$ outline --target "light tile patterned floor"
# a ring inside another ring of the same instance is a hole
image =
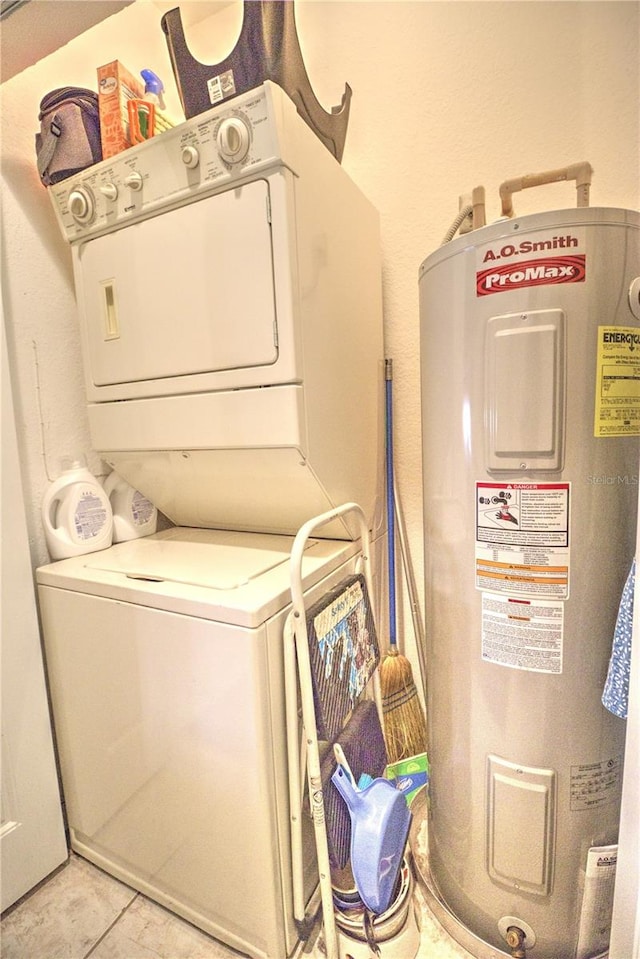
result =
[[[105,873],[73,853],[68,863],[14,908],[7,911],[0,925],[0,951],[3,959],[239,959],[240,954],[220,943]],[[422,917],[421,945],[416,959],[465,959],[470,955],[454,942],[430,915],[418,896]]]

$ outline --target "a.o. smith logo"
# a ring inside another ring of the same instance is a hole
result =
[[[481,296],[511,290],[542,285],[583,282],[586,275],[585,254],[577,254],[524,261],[496,266],[477,272],[476,277],[477,296]]]

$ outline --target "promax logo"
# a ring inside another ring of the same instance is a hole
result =
[[[584,282],[586,274],[585,255],[576,255],[552,257],[493,267],[477,272],[476,277],[477,296],[480,296],[532,286],[567,283]]]

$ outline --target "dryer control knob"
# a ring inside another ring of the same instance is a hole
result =
[[[199,165],[199,153],[196,147],[188,145],[182,149],[182,161],[187,168],[194,169]]]
[[[74,219],[79,223],[87,223],[92,219],[94,211],[94,203],[92,194],[85,188],[81,187],[77,187],[70,192],[68,199],[68,207]]]
[[[219,153],[222,159],[230,163],[237,163],[242,161],[248,153],[251,139],[249,127],[244,120],[237,116],[224,118],[219,127],[216,140]]]
[[[141,174],[137,171],[133,171],[126,177],[124,181],[125,185],[129,187],[135,191],[140,191],[143,186],[143,179]]]

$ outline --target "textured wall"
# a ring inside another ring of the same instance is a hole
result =
[[[481,183],[487,188],[489,220],[499,216],[498,185],[506,178],[588,159],[595,169],[592,205],[636,207],[640,204],[639,145],[639,4],[635,2],[522,2],[485,0],[441,2],[302,1],[296,4],[298,29],[312,86],[326,109],[339,102],[345,80],[353,87],[352,110],[343,165],[380,210],[382,226],[386,349],[393,360],[397,475],[419,584],[422,574],[418,274],[420,262],[438,246],[457,211],[458,195]],[[101,463],[89,450],[69,252],[58,232],[48,200],[35,172],[33,144],[40,96],[66,83],[95,87],[95,66],[117,57],[133,69],[149,65],[165,78],[174,106],[178,105],[157,6],[149,0],[141,0],[2,85],[3,291],[33,563],[47,561],[39,518],[39,502],[49,477],[57,475],[60,456],[79,449],[89,453],[89,466],[100,473]],[[212,63],[229,53],[242,8],[237,3],[188,30],[193,55]],[[516,195],[516,210],[522,213],[575,205],[573,185],[564,183]],[[412,639],[407,625],[407,649],[412,654]]]

